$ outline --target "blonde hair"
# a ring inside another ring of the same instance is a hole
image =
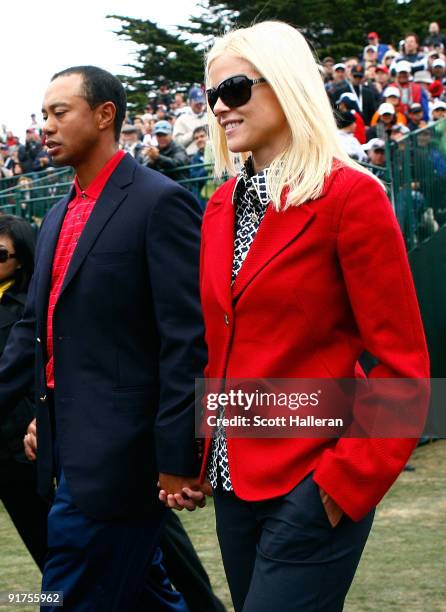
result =
[[[209,88],[209,67],[216,58],[231,55],[246,60],[268,81],[282,108],[290,128],[291,137],[289,145],[269,165],[268,184],[269,195],[276,210],[281,209],[281,196],[285,187],[289,189],[285,207],[298,205],[320,196],[326,178],[332,171],[335,160],[344,165],[373,176],[370,172],[350,158],[342,147],[332,109],[323,82],[320,69],[304,37],[294,28],[282,22],[265,21],[247,28],[234,30],[216,39],[206,58],[206,83]],[[234,163],[236,155],[229,151],[224,131],[208,107],[209,131],[215,157],[215,175],[220,176],[227,172],[232,175],[236,174]],[[250,152],[244,152],[241,159],[246,159]]]

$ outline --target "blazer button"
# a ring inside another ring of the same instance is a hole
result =
[[[46,401],[47,397],[46,395],[41,395],[43,396],[39,396],[41,397],[39,398],[42,403]]]
[[[41,343],[41,341],[40,337],[37,337],[36,340],[38,343]]]
[[[229,317],[227,313],[224,313],[224,321],[226,325],[229,325]]]

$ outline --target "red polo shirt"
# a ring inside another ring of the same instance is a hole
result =
[[[60,232],[53,260],[51,283],[47,320],[47,346],[48,360],[46,368],[47,387],[54,389],[55,384],[54,375],[53,340],[53,315],[63,282],[78,241],[93,209],[109,178],[125,154],[123,151],[117,151],[97,175],[86,189],[82,191],[76,175],[74,180],[75,196],[68,205],[66,214]]]

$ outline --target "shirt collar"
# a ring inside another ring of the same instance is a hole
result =
[[[245,191],[251,188],[254,188],[256,194],[261,204],[266,207],[269,204],[270,200],[267,187],[268,183],[268,178],[269,166],[255,175],[253,166],[252,157],[250,156],[242,167],[236,182],[234,191],[233,202],[238,189],[242,189]]]
[[[86,189],[82,190],[79,184],[77,174],[74,179],[74,185],[76,198],[88,198],[92,200],[97,200],[111,175],[121,160],[125,155],[125,151],[119,150],[113,156],[98,173],[91,182]]]

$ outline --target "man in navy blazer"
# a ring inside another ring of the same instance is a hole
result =
[[[55,165],[72,165],[77,173],[70,193],[51,209],[42,223],[37,246],[35,270],[23,319],[14,328],[0,364],[0,417],[32,381],[34,363],[37,399],[38,469],[40,494],[48,495],[54,475],[59,483],[49,518],[49,553],[43,576],[43,591],[63,591],[65,610],[149,610],[150,594],[144,580],[154,555],[165,509],[158,499],[157,481],[174,497],[178,506],[192,509],[204,503],[198,482],[199,458],[194,435],[194,379],[201,376],[206,358],[198,286],[200,208],[189,192],[162,175],[137,164],[131,156],[119,153],[117,144],[126,106],[125,93],[118,79],[101,69],[85,66],[68,69],[52,77],[43,105],[45,142]],[[162,610],[184,610],[164,577],[160,588],[166,596]],[[58,293],[55,289],[56,267],[67,264]],[[76,242],[73,254],[64,252],[66,235]],[[52,343],[48,343],[48,311],[51,305]],[[67,221],[80,224],[79,236],[70,232]],[[91,210],[83,206],[90,198]]]

